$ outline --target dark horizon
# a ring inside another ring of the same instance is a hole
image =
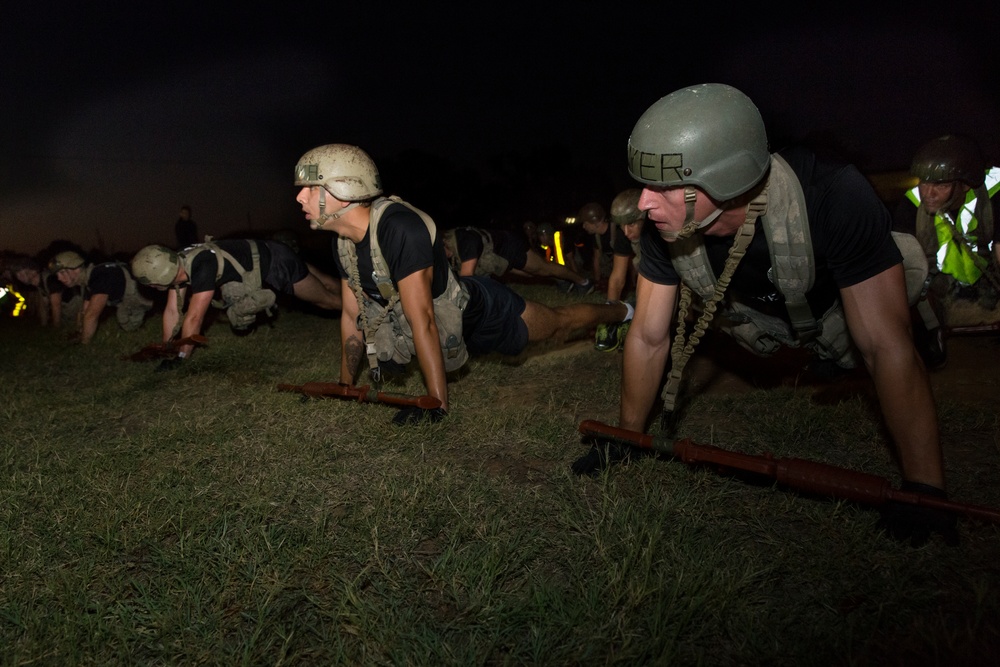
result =
[[[634,122],[656,99],[682,86],[712,81],[735,85],[756,101],[768,128],[772,149],[800,143],[871,173],[906,169],[913,153],[924,141],[951,132],[974,136],[995,163],[1000,155],[1000,97],[988,52],[1000,9],[963,10],[953,2],[943,16],[917,3],[903,13],[872,7],[862,20],[841,10],[797,12],[792,19],[760,10],[668,9],[652,2],[508,8],[485,23],[475,9],[380,6],[378,15],[344,7],[310,16],[284,7],[244,7],[237,14],[205,5],[164,9],[151,21],[147,9],[77,6],[56,12],[26,4],[9,8],[0,44],[5,92],[0,107],[0,248],[33,253],[60,237],[91,248],[101,239],[111,252],[171,241],[179,206],[189,204],[202,232],[220,236],[242,229],[284,228],[308,232],[294,197],[291,174],[298,156],[318,144],[355,143],[373,155],[389,189],[429,212],[445,226],[573,214],[586,200],[609,201],[619,190],[632,186],[625,169],[625,146]]]

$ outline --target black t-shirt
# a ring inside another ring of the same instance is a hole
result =
[[[631,243],[621,227],[616,225],[613,241],[611,243],[613,255],[628,256],[634,255]],[[609,223],[609,231],[613,225],[615,227],[614,223]]]
[[[599,234],[592,234],[590,237],[593,248],[602,255],[610,257],[614,254],[618,254],[627,255],[631,253],[631,249],[627,239],[620,229],[613,229],[614,223],[608,222],[607,227],[603,233]],[[625,242],[623,246],[621,242],[623,238]]]
[[[194,256],[189,273],[189,294],[211,291],[215,291],[216,287],[232,281],[242,282],[242,273],[223,257],[223,274],[217,281],[218,259],[214,250],[209,248],[199,252]],[[252,253],[249,240],[227,240],[213,241],[214,244],[231,255],[247,270],[251,270],[253,266]],[[270,269],[271,255],[266,243],[256,242],[258,250],[261,276],[267,276]]]
[[[388,268],[393,285],[398,291],[398,281],[418,271],[433,266],[433,276],[431,288],[432,299],[445,292],[450,266],[444,249],[440,228],[432,246],[429,232],[420,216],[403,204],[393,203],[386,208],[378,224],[378,236],[379,246]],[[356,246],[359,273],[362,289],[367,295],[384,306],[386,302],[379,292],[374,281],[369,228],[364,237]],[[348,275],[340,260],[335,239],[334,244],[334,255],[340,277],[347,279]]]
[[[462,262],[472,259],[479,259],[484,251],[484,243],[481,235],[477,230],[466,228],[455,228],[456,249],[457,253]]]
[[[114,306],[121,302],[124,296],[126,287],[126,278],[124,272],[128,270],[123,264],[116,262],[109,262],[96,265],[92,268],[84,293],[85,300],[89,300],[95,294],[107,294],[108,304]]]
[[[902,258],[891,236],[891,216],[863,175],[853,166],[820,163],[813,154],[801,149],[780,152],[798,177],[804,191],[815,262],[815,281],[807,297],[815,317],[821,317],[838,297],[840,288],[852,286],[876,275],[901,262]],[[754,237],[732,278],[727,294],[761,311],[787,319],[783,297],[770,279],[771,269],[770,253],[759,218]],[[658,234],[654,225],[646,224],[641,235],[641,256],[639,272],[654,283],[677,285],[680,280],[670,261],[668,245]],[[735,237],[702,236],[715,276],[721,275],[727,255]]]
[[[513,266],[518,266],[523,263],[526,250],[525,240],[507,230],[487,230],[493,245],[493,253],[504,259]],[[457,253],[463,262],[473,258],[481,258],[485,248],[482,236],[478,230],[466,228],[455,228]]]

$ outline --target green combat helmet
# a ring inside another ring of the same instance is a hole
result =
[[[577,220],[580,224],[595,223],[602,223],[606,218],[605,210],[598,202],[589,202],[580,209],[577,216]]]
[[[620,226],[632,224],[643,220],[645,213],[638,208],[641,193],[641,189],[637,188],[633,188],[622,191],[618,194],[612,202],[611,207],[611,218],[614,223]]]
[[[58,271],[66,269],[74,269],[82,267],[85,263],[84,258],[78,253],[74,251],[64,251],[57,254],[51,261],[49,265],[50,270],[54,271]]]
[[[178,254],[172,250],[162,245],[151,245],[143,248],[136,253],[131,262],[131,271],[133,275],[140,284],[156,286],[170,286],[176,278],[180,265],[180,260]]]
[[[299,186],[321,186],[320,205],[320,219],[311,222],[312,229],[320,229],[327,220],[335,220],[362,201],[370,200],[382,194],[383,190],[379,173],[371,157],[364,151],[358,147],[346,144],[328,144],[310,150],[301,157],[296,166],[294,185]],[[326,213],[326,192],[341,201],[353,203],[347,207],[333,214]]]
[[[959,181],[973,189],[980,187],[984,182],[986,170],[988,165],[976,142],[966,137],[955,135],[946,135],[927,142],[917,152],[911,164],[911,174],[924,182],[935,183]]]
[[[714,220],[721,209],[701,222],[694,219],[695,187],[700,188],[717,202],[722,203],[748,192],[768,174],[770,162],[765,126],[758,109],[745,94],[726,84],[702,84],[673,92],[654,103],[638,120],[628,141],[628,169],[633,178],[642,183],[659,187],[684,186],[687,205],[686,221],[676,238],[684,238]]]

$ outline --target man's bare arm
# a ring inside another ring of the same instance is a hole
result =
[[[403,311],[412,330],[415,350],[424,379],[428,394],[440,400],[444,410],[448,409],[447,383],[443,355],[434,313],[431,287],[433,268],[429,267],[406,276],[397,283]]]
[[[913,344],[910,326],[910,316],[905,290],[902,265],[897,265],[871,278],[841,290],[845,313],[852,339],[863,356],[866,366],[874,380],[883,417],[900,455],[903,477],[907,480],[944,489],[943,465],[935,405],[926,370]]]
[[[607,300],[611,301],[615,301],[620,299],[625,287],[629,266],[631,263],[631,257],[615,254],[613,257],[613,264],[608,283]]]
[[[625,342],[619,427],[643,433],[661,381],[670,349],[670,336],[678,288],[674,286],[652,283],[640,275],[637,286],[637,300],[634,317]]]
[[[83,305],[81,325],[81,338],[80,342],[83,344],[89,344],[95,334],[98,327],[100,316],[108,302],[108,298],[107,294],[93,294]]]
[[[192,294],[181,328],[180,338],[188,338],[201,332],[205,317],[214,295],[214,291],[205,291]],[[190,344],[180,346],[179,355],[190,357],[196,345]]]
[[[466,260],[461,263],[460,272],[460,276],[466,277],[475,275],[475,271],[478,264],[478,258],[471,258],[473,259]]]
[[[364,338],[363,332],[358,329],[357,324],[359,312],[359,305],[355,294],[349,287],[346,280],[342,280],[341,287],[343,306],[341,313],[341,334],[343,343],[342,348],[340,382],[347,384],[354,384],[358,374],[361,360],[366,357]]]

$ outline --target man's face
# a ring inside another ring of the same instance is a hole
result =
[[[40,275],[38,271],[33,269],[21,269],[15,273],[17,280],[26,285],[38,286],[40,281]]]
[[[71,287],[75,285],[81,270],[80,268],[75,268],[73,269],[62,269],[57,272],[57,278],[65,287]]]
[[[296,197],[296,201],[301,205],[305,217],[310,223],[311,229],[319,229],[323,226],[320,220],[320,195],[322,186],[312,185],[310,186],[303,186]],[[328,203],[337,201],[329,196]]]
[[[642,229],[644,218],[639,218],[639,219],[625,224],[619,225],[623,232],[630,242],[634,242],[638,240]]]
[[[918,187],[922,206],[931,213],[935,213],[953,208],[958,202],[952,201],[957,194],[963,194],[967,187],[963,190],[964,185],[955,181],[943,182],[925,182],[921,181]]]
[[[582,224],[583,229],[589,234],[593,235],[602,233],[606,221],[589,221]]]
[[[686,205],[684,199],[685,186],[672,186],[668,187],[652,186],[647,186],[643,188],[637,208],[646,213],[649,221],[655,225],[661,236],[668,241],[676,240],[676,235],[683,227],[686,217]],[[697,195],[695,206],[695,220],[704,220],[716,210],[716,205],[701,189],[695,188]]]

